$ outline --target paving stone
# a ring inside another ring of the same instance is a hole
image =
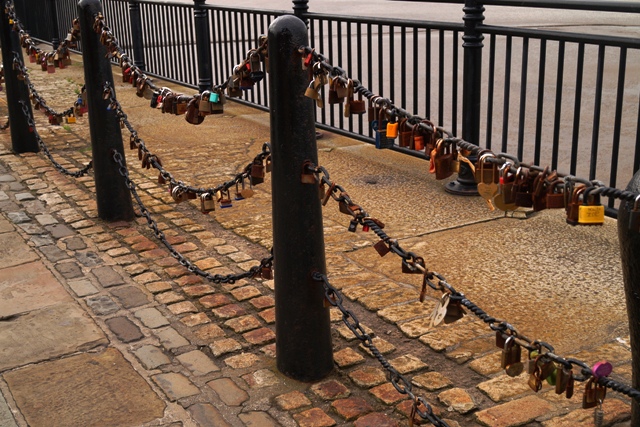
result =
[[[162,304],[169,305],[177,302],[184,301],[184,296],[180,293],[173,291],[161,293],[155,296],[156,301]]]
[[[256,318],[252,315],[247,315],[245,316],[239,317],[231,319],[225,322],[225,325],[231,328],[237,333],[242,333],[254,329],[261,327],[261,322]]]
[[[261,295],[261,293],[256,287],[252,286],[246,286],[239,288],[235,289],[230,293],[239,301],[244,301]]]
[[[358,300],[363,306],[369,310],[377,310],[394,304],[411,302],[415,300],[415,290],[411,289],[412,290],[401,288],[369,295],[363,297]]]
[[[233,252],[237,252],[239,250],[235,247],[230,245],[224,245],[222,246],[218,246],[215,248],[218,253],[222,255],[225,255]]]
[[[16,179],[13,175],[7,174],[4,174],[0,175],[0,182],[11,182],[16,181]]]
[[[76,259],[81,262],[84,266],[88,267],[92,267],[103,264],[103,260],[99,256],[98,254],[92,251],[81,251],[76,253]]]
[[[54,263],[69,258],[69,255],[64,251],[54,245],[48,246],[43,246],[38,249],[43,253],[48,260]]]
[[[391,365],[401,374],[406,374],[429,368],[428,366],[418,358],[414,356],[409,354],[390,360]]]
[[[195,262],[196,266],[205,271],[222,265],[218,260],[212,257],[209,257],[202,259]]]
[[[203,306],[205,308],[211,308],[220,307],[226,305],[230,303],[230,299],[226,295],[222,294],[216,294],[214,295],[210,295],[200,298],[199,301]]]
[[[257,314],[268,324],[274,324],[275,322],[275,308],[273,307],[268,309],[264,310]]]
[[[4,396],[0,392],[0,425],[7,427],[19,427],[15,420],[11,411],[5,400]]]
[[[0,191],[0,201],[5,201],[9,200],[9,197],[6,192],[2,191]]]
[[[26,201],[35,200],[35,195],[34,197],[32,193],[16,193],[15,196],[16,200],[20,202]]]
[[[135,325],[132,321],[125,317],[116,317],[106,320],[106,323],[109,328],[117,337],[121,342],[127,343],[139,340],[143,338],[144,336],[137,325]]]
[[[466,414],[476,408],[476,404],[468,393],[464,390],[460,388],[453,388],[442,392],[438,395],[438,399],[452,410],[462,414]]]
[[[15,230],[14,226],[6,219],[1,215],[0,216],[0,233],[5,233],[10,232]]]
[[[85,353],[40,364],[31,365],[15,371],[4,373],[4,377],[19,408],[29,425],[58,427],[69,426],[106,426],[143,425],[164,416],[165,404],[116,349],[109,348],[99,353]]]
[[[16,212],[7,212],[7,216],[11,222],[15,224],[19,224],[31,221],[31,219],[27,214],[26,212],[22,211],[18,211]]]
[[[491,427],[512,427],[524,425],[547,413],[551,412],[554,408],[552,404],[535,396],[528,396],[523,398],[515,400],[496,406],[480,411],[475,414],[477,421],[486,426]]]
[[[499,402],[517,395],[525,393],[531,390],[528,384],[529,374],[525,371],[520,376],[514,377],[509,377],[508,375],[504,374],[478,384],[477,388],[482,391],[495,402]]]
[[[236,252],[228,255],[227,256],[232,260],[237,263],[240,263],[246,261],[251,260],[251,256],[243,252]]]
[[[157,369],[160,366],[171,363],[171,360],[163,353],[161,349],[155,346],[150,345],[146,345],[134,351],[134,353],[136,356],[147,370]]]
[[[336,328],[336,329],[341,337],[350,342],[356,339],[356,337],[352,331],[344,324]],[[375,332],[371,328],[361,322],[360,324],[366,333],[373,337],[375,336]]]
[[[413,377],[411,382],[416,386],[424,389],[428,391],[435,391],[447,387],[451,386],[453,384],[451,380],[439,372],[428,372]]]
[[[35,223],[27,222],[28,223],[24,223],[18,224],[18,227],[22,229],[26,234],[31,235],[38,235],[45,234],[45,229]]]
[[[248,384],[250,388],[263,388],[277,385],[280,382],[278,378],[275,373],[268,369],[261,369],[249,374],[243,375],[242,378]]]
[[[166,307],[175,315],[178,315],[186,313],[194,313],[198,312],[198,311],[194,304],[189,301],[183,301],[181,302],[172,304]]]
[[[374,409],[367,401],[359,397],[349,397],[351,398],[341,399],[332,402],[331,406],[339,416],[348,421],[353,420],[363,415],[373,411]]]
[[[165,281],[156,281],[158,282],[153,282],[144,284],[144,285],[148,291],[154,294],[155,294],[167,291],[172,290],[172,287],[170,283]],[[125,267],[126,271],[128,267]]]
[[[164,347],[169,350],[185,346],[190,344],[188,340],[178,333],[175,329],[171,328],[166,328],[168,329],[154,331],[155,333]]]
[[[341,383],[335,380],[330,380],[324,382],[318,383],[311,386],[311,390],[319,397],[324,400],[332,400],[345,398],[349,396],[350,392],[348,388]]]
[[[75,235],[75,232],[65,225],[63,224],[55,224],[53,225],[45,226],[45,228],[54,238],[59,239],[61,238]]]
[[[469,368],[482,375],[487,376],[502,371],[501,364],[501,352],[496,352],[477,359],[469,363]]]
[[[188,410],[191,414],[193,418],[198,424],[201,427],[232,427],[232,425],[227,422],[219,411],[213,405],[202,403],[196,403],[188,408]]]
[[[349,367],[356,364],[364,362],[364,357],[351,348],[347,347],[334,353],[333,355],[335,363],[341,368]]]
[[[336,422],[321,409],[319,408],[313,408],[293,415],[293,417],[300,427],[330,427],[336,425]]]
[[[187,275],[175,280],[175,283],[179,285],[177,286],[183,287],[191,285],[195,285],[203,283],[203,279],[198,276],[194,275]]]
[[[416,319],[400,324],[399,326],[401,330],[407,337],[412,338],[416,338],[429,332],[432,328],[431,323],[431,319],[428,317],[424,317]]]
[[[194,314],[190,314],[179,319],[185,325],[191,327],[201,325],[206,323],[210,323],[211,321],[205,313],[198,313]]]
[[[229,406],[238,406],[240,405],[249,399],[249,395],[243,390],[230,378],[221,378],[208,382],[207,384],[218,396],[222,401],[225,404]]]
[[[153,329],[157,328],[162,326],[169,325],[169,321],[162,315],[162,313],[155,308],[151,307],[138,310],[133,314],[147,327]]]
[[[152,378],[157,385],[162,389],[169,399],[171,401],[175,401],[186,397],[195,395],[200,393],[200,390],[186,377],[178,373],[165,373],[156,375],[152,376]]]
[[[359,387],[368,388],[382,384],[386,381],[386,376],[384,372],[380,369],[376,367],[365,366],[349,373],[348,375]]]
[[[275,403],[279,409],[285,411],[289,411],[312,405],[311,402],[301,391],[294,390],[294,391],[284,394],[275,397]]]
[[[458,347],[451,351],[446,351],[445,356],[459,364],[465,363],[472,358],[483,355],[491,351],[495,350],[495,341],[483,337],[483,338],[473,340],[464,342]]]
[[[38,261],[40,258],[26,243],[19,235],[18,233],[2,233],[0,236],[0,268],[3,268],[15,266],[33,261]]]
[[[631,360],[631,351],[619,343],[616,342],[612,343],[608,343],[600,346],[594,349],[590,349],[589,351],[582,351],[572,355],[572,357],[583,361],[591,366],[601,360],[606,360],[613,364],[614,366],[624,362],[627,362]]]
[[[543,427],[590,427],[594,426],[594,409],[577,409],[564,416],[551,419],[542,423]],[[603,426],[611,426],[626,420],[630,417],[631,413],[630,405],[614,398],[608,398],[603,401],[602,409],[604,412]]]
[[[35,218],[38,223],[43,226],[51,225],[59,223],[59,222],[56,218],[49,214],[38,214],[40,215],[35,215]]]
[[[196,338],[206,343],[207,343],[216,338],[222,337],[226,335],[222,329],[218,325],[214,324],[208,324],[203,326],[194,332]]]
[[[65,240],[65,243],[68,250],[73,250],[73,251],[86,249],[86,244],[82,238],[78,237],[75,237]]]
[[[225,354],[240,350],[243,347],[237,341],[231,338],[224,338],[226,339],[217,340],[210,344],[209,346],[212,351],[212,354],[217,357]]]
[[[195,375],[205,375],[209,373],[219,371],[220,369],[208,356],[201,351],[197,350],[182,354],[176,358]]]
[[[201,285],[187,286],[182,289],[185,294],[190,297],[200,297],[217,292],[213,287],[209,285],[205,284]]]
[[[260,360],[258,356],[250,353],[243,353],[238,355],[229,357],[225,360],[225,364],[230,367],[234,369],[238,369],[247,368],[253,365]]]
[[[360,418],[354,422],[354,427],[366,427],[370,426],[383,427],[398,427],[399,425],[398,421],[383,413],[376,412],[368,414]]]
[[[275,300],[273,297],[269,296],[260,296],[255,298],[254,298],[249,301],[256,309],[261,310],[266,308],[273,307],[275,304]]]
[[[107,295],[98,295],[86,299],[87,305],[93,310],[95,314],[100,315],[106,315],[117,312],[122,307]]]
[[[106,288],[109,287],[120,285],[125,283],[121,275],[117,272],[110,266],[104,266],[100,267],[92,268],[92,272],[96,277],[101,285]]]
[[[276,355],[276,347],[275,343],[273,343],[262,347],[260,350],[262,352],[268,357],[275,359]]]
[[[156,273],[152,272],[148,272],[141,274],[134,277],[134,279],[137,283],[145,285],[152,282],[156,282],[161,280],[161,279]]]
[[[406,399],[399,403],[395,406],[395,410],[399,413],[403,415],[403,421],[407,422],[411,415],[413,405],[413,401],[409,399]],[[441,406],[432,404],[431,406],[433,413],[437,416],[441,417],[442,413]],[[419,416],[415,416],[414,420],[416,419],[421,420]],[[449,424],[450,427],[458,424],[454,423],[453,425]],[[460,427],[459,425],[456,427]]]
[[[94,294],[98,293],[98,289],[87,279],[83,279],[75,281],[69,281],[68,284],[71,289],[79,297],[83,297]]]
[[[238,416],[243,423],[247,426],[264,427],[276,427],[281,425],[275,421],[269,414],[265,412],[254,411],[252,412],[244,413],[240,413]]]
[[[388,382],[370,389],[369,392],[379,400],[383,403],[390,405],[394,404],[404,399],[406,397],[399,393],[392,384]]]
[[[39,248],[43,246],[46,246],[53,245],[55,242],[51,236],[43,234],[44,235],[34,235],[30,237],[31,243],[32,241],[34,245]]]
[[[439,352],[455,345],[469,340],[475,337],[480,333],[484,333],[485,332],[484,328],[479,328],[477,323],[473,323],[466,321],[464,319],[450,325],[436,329],[420,337],[420,341],[430,347],[435,351]]]
[[[129,309],[134,307],[138,307],[149,303],[147,295],[139,289],[134,286],[121,286],[123,287],[114,288],[111,292],[112,295],[115,296],[120,303],[123,307]]]
[[[268,328],[264,327],[243,334],[244,339],[251,344],[256,345],[260,345],[265,344],[271,341],[275,340],[276,336],[275,337],[275,332]]]

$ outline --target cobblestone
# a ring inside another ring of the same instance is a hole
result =
[[[147,327],[153,329],[163,326],[169,325],[169,321],[155,308],[151,307],[138,310],[133,314]]]
[[[208,382],[207,384],[218,396],[223,403],[229,406],[238,406],[240,405],[249,399],[249,395],[230,378],[221,378]]]
[[[134,351],[136,356],[144,366],[146,369],[150,370],[155,369],[163,365],[171,363],[171,360],[164,354],[160,348],[150,345],[145,345]]]
[[[159,330],[155,331],[155,333],[164,347],[169,350],[176,349],[190,344],[188,340],[178,333],[175,329],[171,328],[165,328],[167,329]]]
[[[106,323],[109,328],[118,338],[121,342],[127,343],[139,340],[143,338],[144,336],[137,325],[136,325],[130,320],[125,317],[117,317],[106,320]]]
[[[211,359],[202,352],[197,350],[182,354],[176,358],[195,375],[199,376],[209,374],[209,373],[219,371],[220,369]]]
[[[195,395],[199,393],[199,389],[190,382],[187,378],[180,374],[176,373],[166,373],[153,376],[151,377],[172,402],[182,398]]]

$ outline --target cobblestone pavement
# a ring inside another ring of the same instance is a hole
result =
[[[7,130],[0,137],[0,426],[289,426],[316,427],[337,425],[370,426],[406,426],[411,404],[387,380],[381,366],[342,323],[340,313],[331,309],[335,369],[326,379],[310,385],[280,375],[275,365],[275,320],[273,280],[253,279],[215,286],[188,272],[155,239],[145,220],[111,224],[98,219],[92,175],[76,179],[63,176],[40,154],[13,155]],[[358,142],[327,134],[319,141],[320,161],[357,201],[387,224],[386,230],[407,248],[427,257],[427,266],[446,275],[449,281],[492,314],[506,318],[526,334],[553,343],[559,352],[593,363],[605,358],[615,366],[613,377],[630,385],[630,352],[614,220],[598,230],[569,228],[557,212],[546,212],[525,221],[504,218],[488,211],[482,201],[445,195],[421,162],[392,153],[382,154]],[[345,217],[334,207],[324,208],[328,275],[393,366],[412,381],[415,393],[425,397],[451,426],[592,426],[593,411],[581,409],[582,393],[579,385],[572,399],[559,398],[548,384],[537,395],[528,387],[526,374],[511,379],[500,368],[500,355],[491,330],[471,315],[453,324],[430,328],[428,318],[436,299],[418,302],[420,276],[400,274],[400,259],[380,258],[372,248],[372,233],[347,233]],[[204,217],[192,202],[175,204],[152,170],[140,169],[134,152],[127,152],[130,174],[155,220],[173,245],[203,270],[217,275],[246,271],[267,255],[271,244],[270,182],[257,187],[255,196]],[[118,98],[148,147],[179,180],[200,186],[222,183],[248,163],[269,137],[268,114],[229,102],[222,117],[208,117],[201,126],[188,125],[182,117],[163,115],[149,108],[130,87],[117,83]],[[59,163],[75,171],[92,158],[86,115],[72,125],[52,126],[36,111],[38,130]],[[74,66],[51,75],[32,68],[31,79],[52,108],[62,109],[71,104],[84,77],[76,57]],[[629,399],[612,391],[604,402],[605,426],[629,426]]]

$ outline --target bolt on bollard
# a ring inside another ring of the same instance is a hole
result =
[[[278,17],[270,26],[268,37],[269,52],[272,165],[272,189],[276,327],[276,363],[280,372],[294,379],[302,381],[314,381],[324,378],[333,368],[333,361],[329,309],[324,303],[325,297],[323,287],[311,278],[314,272],[325,273],[325,259],[322,214],[317,185],[301,183],[301,174],[306,160],[318,164],[313,101],[303,95],[309,83],[307,71],[303,71],[297,48],[308,44],[307,28],[304,23],[293,15]]]
[[[22,49],[20,45],[18,34],[13,30],[4,7],[0,7],[0,43],[2,54],[2,59],[5,72],[5,88],[6,92],[10,124],[10,131],[12,143],[12,149],[14,153],[39,152],[39,147],[34,130],[30,128],[27,117],[22,110],[22,105],[25,105],[28,110],[30,116],[33,116],[28,87],[24,82],[18,79],[18,72],[13,67],[14,55],[17,55],[21,63],[24,63],[23,58]]]
[[[105,83],[109,83],[115,94],[111,64],[105,56],[107,52],[105,47],[100,43],[100,35],[93,30],[95,16],[103,11],[100,0],[81,0],[78,4],[78,12],[80,21],[83,46],[83,59],[91,142],[98,215],[101,219],[109,221],[131,221],[134,217],[130,191],[126,185],[125,179],[120,173],[117,165],[113,159],[113,151],[117,150],[124,157],[124,150],[119,122],[115,110],[109,107],[110,101],[103,98],[104,88]]]
[[[632,366],[632,382],[631,386],[640,391],[640,233],[631,226],[637,224],[639,219],[636,202],[621,202],[618,213],[618,235],[620,244],[622,267],[626,297],[630,334]],[[631,426],[640,426],[640,401],[632,399],[632,409]],[[634,176],[627,186],[626,191],[640,192],[640,170]]]

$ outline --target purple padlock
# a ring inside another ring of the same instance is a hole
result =
[[[600,361],[596,363],[595,363],[592,369],[593,374],[595,378],[604,377],[608,377],[612,372],[613,368],[611,364],[609,362],[605,361]]]

